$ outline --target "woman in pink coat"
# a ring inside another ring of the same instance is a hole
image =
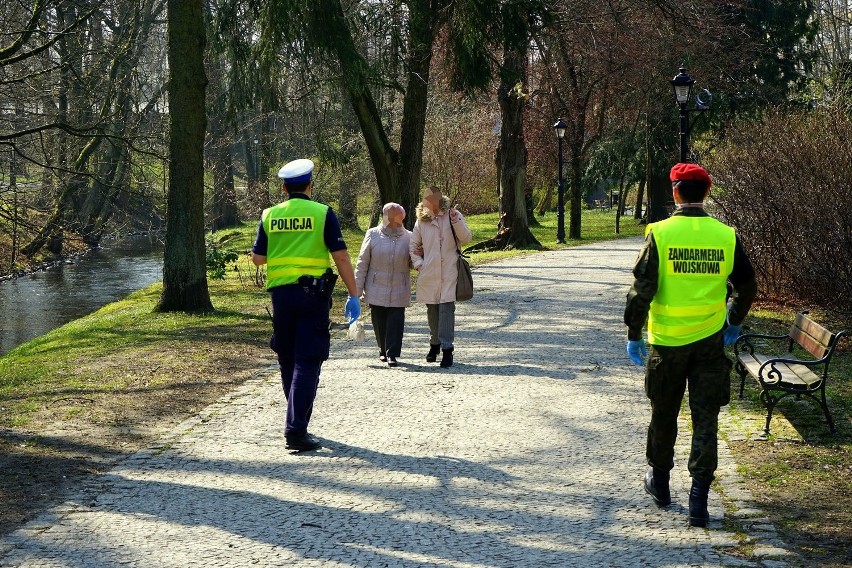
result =
[[[430,333],[430,348],[426,358],[427,362],[436,362],[438,351],[442,352],[441,367],[450,367],[453,363],[456,289],[457,273],[457,247],[453,234],[454,229],[459,246],[471,241],[472,234],[463,217],[437,188],[431,187],[425,191],[423,202],[416,207],[416,220],[412,233],[410,244],[411,258],[414,268],[419,271],[416,286],[416,301],[427,304],[427,316]]]
[[[367,231],[364,238],[356,264],[355,277],[358,292],[370,306],[371,319],[380,354],[379,359],[392,367],[397,366],[402,344],[405,310],[410,305],[411,287],[409,246],[411,233],[402,224],[406,214],[404,208],[395,202],[384,205],[381,225]]]

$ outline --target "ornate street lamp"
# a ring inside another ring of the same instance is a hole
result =
[[[679,107],[680,117],[680,162],[686,162],[688,151],[688,114],[687,105],[690,99],[691,91],[695,81],[691,76],[686,73],[686,68],[682,65],[679,70],[679,74],[673,78],[670,82],[673,88],[676,100]]]
[[[564,244],[565,240],[564,215],[564,193],[563,170],[563,163],[562,142],[568,125],[560,117],[553,126],[556,133],[558,144],[558,197],[557,220],[557,243]]]
[[[692,90],[696,80],[687,74],[685,66],[681,65],[679,72],[670,82],[673,88],[676,102],[679,107],[680,121],[680,157],[679,162],[686,162],[689,153],[688,136],[691,130],[689,123],[689,112],[703,112],[709,109],[712,98],[711,94],[707,89],[703,89],[702,93],[705,98],[704,100],[698,95],[695,96],[696,107],[692,109],[688,109],[687,107],[692,96]]]

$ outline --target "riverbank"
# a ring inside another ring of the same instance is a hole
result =
[[[134,292],[162,279],[162,246],[158,241],[145,237],[107,243],[97,249],[87,250],[85,254],[57,265],[4,282],[0,282],[0,304],[3,312],[0,327],[0,356],[20,345],[44,334],[64,324],[84,316],[111,302],[119,300]]]
[[[34,273],[52,269],[64,264],[73,263],[84,257],[91,249],[79,240],[69,240],[66,249],[62,255],[54,255],[43,250],[33,258],[17,256],[15,260],[4,265],[0,270],[0,282],[17,279]],[[11,249],[7,243],[0,242],[0,258],[11,259]]]
[[[267,374],[274,361],[267,346],[269,334],[266,293],[254,286],[255,272],[246,255],[253,235],[253,226],[237,231],[223,231],[215,236],[225,248],[244,251],[237,264],[230,266],[224,281],[210,281],[211,299],[218,312],[205,316],[151,313],[162,288],[151,286],[0,357],[0,527],[0,533],[7,532],[47,506],[61,501],[64,495],[92,473],[106,470],[119,459],[149,444],[161,434],[258,374]],[[848,392],[836,388],[848,382],[848,352],[843,352],[836,369],[841,379],[830,392],[832,408],[841,431],[832,441],[820,436],[819,423],[804,425],[795,412],[810,416],[807,405],[784,407],[772,422],[776,437],[765,442],[746,436],[730,442],[751,489],[778,528],[809,553],[813,565],[831,566],[830,555],[840,559],[833,565],[842,567],[852,532],[852,470],[849,466]],[[583,218],[587,242],[611,235],[612,217],[591,212]],[[731,414],[737,421],[759,423],[763,416],[759,406],[750,400],[732,404]],[[493,236],[497,216],[476,216],[470,219],[477,241]],[[553,225],[535,230],[546,247],[556,250]],[[777,328],[786,316],[766,312],[757,314],[760,321]],[[474,263],[482,263],[527,251],[474,255]],[[346,237],[353,255],[357,253],[361,235],[350,233]],[[342,301],[336,299],[332,317],[342,325]],[[630,226],[634,234],[641,234],[641,227]],[[344,341],[342,330],[334,341]]]

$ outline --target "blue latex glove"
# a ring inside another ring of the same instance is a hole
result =
[[[627,353],[630,358],[636,365],[643,366],[648,354],[645,344],[643,340],[628,340],[627,345]]]
[[[349,296],[347,301],[345,305],[344,316],[345,317],[349,318],[348,324],[350,325],[356,320],[360,317],[361,311],[360,301],[358,297],[354,296]]]
[[[729,325],[725,331],[723,337],[725,347],[732,345],[741,334],[741,325]]]

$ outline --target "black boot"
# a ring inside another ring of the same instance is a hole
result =
[[[644,480],[644,489],[651,496],[658,507],[664,507],[671,504],[671,497],[669,485],[669,472],[653,468],[646,473]]]
[[[451,367],[453,363],[453,354],[454,348],[450,348],[448,349],[442,349],[443,354],[442,359],[440,363],[440,367],[445,368]]]
[[[440,344],[430,344],[430,348],[428,353],[426,357],[426,362],[434,362],[437,360],[437,356],[440,350]]]
[[[702,527],[706,527],[709,521],[708,502],[708,498],[710,483],[693,479],[689,497],[689,526]]]
[[[299,452],[315,450],[321,447],[321,442],[314,436],[307,432],[296,434],[285,434],[285,448]]]

